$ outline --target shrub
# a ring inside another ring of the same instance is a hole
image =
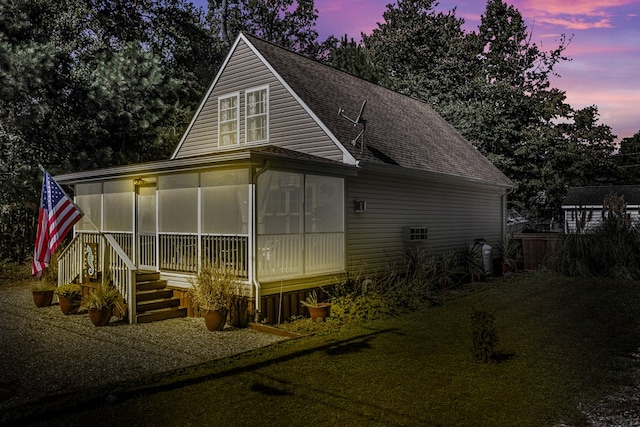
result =
[[[576,277],[608,277],[620,279],[640,279],[640,247],[638,243],[638,226],[632,222],[629,214],[627,214],[624,199],[613,194],[609,194],[604,200],[602,216],[602,220],[598,226],[594,228],[592,233],[584,234],[566,234],[556,258],[556,268],[563,274]]]
[[[496,355],[496,347],[498,343],[498,337],[494,322],[494,315],[486,310],[482,310],[475,308],[471,316],[472,332],[473,354],[475,359],[484,363],[488,363],[494,360]]]

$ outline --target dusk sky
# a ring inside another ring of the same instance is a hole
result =
[[[573,38],[565,53],[573,60],[562,62],[555,71],[562,77],[552,79],[552,85],[566,92],[568,103],[575,109],[597,104],[600,116],[600,123],[608,125],[619,139],[632,136],[640,130],[640,0],[506,0],[507,4],[515,6],[523,16],[529,30],[533,32],[533,40],[546,52],[558,46],[561,33]],[[321,41],[331,34],[339,38],[345,34],[359,40],[361,31],[370,34],[381,20],[387,4],[396,2],[391,0],[316,0],[315,5],[319,12],[317,27]],[[457,7],[456,16],[465,19],[465,30],[476,31],[486,7],[486,1],[474,0],[440,0],[436,11],[447,11]],[[195,5],[206,5],[206,0],[194,0]]]

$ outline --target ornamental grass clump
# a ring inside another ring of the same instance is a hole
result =
[[[190,280],[191,284],[191,288],[189,292],[192,300],[200,309],[205,310],[218,311],[223,310],[228,311],[235,296],[243,295],[241,282],[236,274],[230,269],[217,266],[204,266],[194,279]]]
[[[105,307],[116,305],[121,312],[124,309],[118,304],[119,292],[115,287],[101,284],[89,292],[90,293],[83,298],[83,306],[88,309],[93,309],[100,310]]]
[[[497,354],[496,349],[498,342],[497,332],[494,321],[494,315],[487,310],[474,309],[471,317],[472,331],[473,353],[475,359],[484,363],[488,363],[495,360]]]

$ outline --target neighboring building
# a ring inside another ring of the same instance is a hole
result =
[[[626,211],[632,221],[637,221],[640,217],[640,186],[636,185],[609,185],[605,186],[593,186],[571,187],[562,203],[562,208],[564,216],[564,229],[566,233],[580,233],[593,231],[601,222],[605,198],[611,194],[624,197],[624,201],[626,204]]]
[[[87,215],[75,228],[77,241],[96,239],[96,227],[110,237],[107,246],[118,245],[120,250],[110,252],[109,260],[126,255],[118,270],[154,270],[175,289],[189,287],[189,278],[205,263],[220,263],[234,269],[249,285],[258,310],[265,296],[303,290],[336,280],[347,271],[383,271],[407,244],[421,243],[435,252],[461,248],[481,237],[495,247],[505,233],[507,194],[515,185],[427,104],[384,88],[243,33],[236,40],[173,155],[167,160],[57,176],[57,181],[74,187],[76,202]],[[79,270],[68,254],[59,280],[72,280]],[[137,298],[129,285],[121,285],[130,299]],[[125,275],[116,280],[136,282]]]

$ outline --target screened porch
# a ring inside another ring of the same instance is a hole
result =
[[[198,272],[203,264],[224,266],[248,281],[271,281],[301,278],[344,270],[344,178],[274,170],[265,170],[252,180],[251,167],[175,173],[162,175],[75,184],[76,202],[86,215],[76,226],[76,233],[97,234],[101,232],[113,235],[133,263],[140,269],[187,275]]]

